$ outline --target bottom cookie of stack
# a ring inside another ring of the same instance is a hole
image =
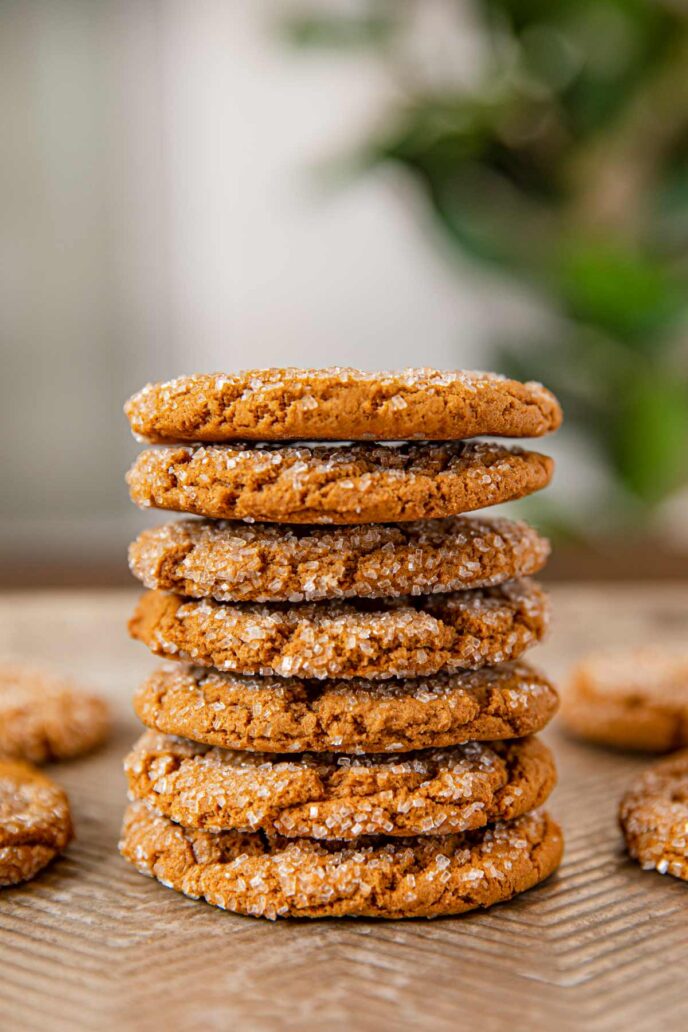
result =
[[[410,838],[361,838],[351,843],[270,837],[258,832],[210,832],[186,829],[138,801],[131,804],[126,812],[120,847],[122,854],[141,872],[186,895],[241,914],[268,917],[337,917],[350,916],[396,918],[453,915],[506,900],[546,879],[557,867],[564,848],[560,829],[548,814],[536,810],[510,822],[500,822],[479,830],[451,835]]]

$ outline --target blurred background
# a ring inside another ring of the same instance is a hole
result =
[[[120,409],[126,397],[147,381],[188,373],[278,364],[489,368],[543,381],[561,397],[568,419],[564,430],[541,445],[559,460],[557,483],[520,510],[555,538],[554,578],[688,577],[688,5],[678,0],[408,0],[302,3],[261,0],[0,0],[0,409],[3,475],[0,496],[0,585],[126,584],[125,545],[148,520],[129,503],[122,475],[137,450]]]

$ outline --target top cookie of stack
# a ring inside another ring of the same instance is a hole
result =
[[[149,384],[127,402],[125,409],[133,432],[143,440],[160,443],[199,442],[217,443],[240,440],[278,441],[303,439],[334,440],[459,440],[477,436],[538,437],[557,429],[562,419],[558,400],[538,382],[521,383],[493,373],[420,369],[372,373],[354,369],[333,367],[324,369],[279,368],[245,371],[231,374],[201,374],[186,376],[161,384]]]
[[[278,369],[186,377],[145,388],[125,406],[134,433],[156,445],[140,454],[126,478],[136,504],[200,516],[145,531],[130,548],[131,571],[148,587],[130,623],[130,632],[158,655],[195,664],[158,670],[136,695],[136,712],[150,729],[127,762],[133,803],[125,822],[122,852],[140,868],[183,890],[243,913],[314,915],[371,913],[392,916],[450,913],[502,899],[546,877],[562,852],[559,831],[549,817],[527,812],[546,798],[555,777],[552,759],[544,746],[515,743],[501,803],[478,800],[478,772],[496,761],[484,752],[454,754],[486,740],[517,738],[541,729],[556,709],[556,693],[544,678],[516,660],[546,631],[549,610],[545,594],[528,578],[546,563],[549,544],[525,524],[462,514],[529,494],[548,485],[553,461],[537,452],[467,438],[542,436],[561,424],[559,403],[543,386],[484,373],[411,370],[379,374],[336,368],[321,370]],[[331,773],[300,817],[264,817],[267,788],[254,785],[254,752],[262,753],[278,787],[287,784],[280,754],[290,754],[289,778],[311,783],[314,762]],[[366,879],[383,863],[397,869],[397,846],[361,839],[366,834],[421,835],[404,841],[414,853],[419,886],[406,885],[402,901],[379,886],[373,907]],[[190,845],[208,827],[228,839],[212,841],[225,859],[238,850],[238,859],[190,869],[168,827],[169,819],[182,821]],[[339,873],[350,863],[334,840],[315,858],[313,841],[354,838],[367,857],[354,879],[358,889],[339,900]],[[487,877],[485,895],[463,892],[462,881],[484,877],[475,870],[493,850],[503,851],[511,877]],[[363,782],[379,785],[382,803],[362,822],[338,812],[364,793]],[[439,791],[444,803],[409,802],[402,786],[413,770],[423,793]],[[432,841],[442,841],[441,886],[424,867],[436,853]],[[469,783],[437,786],[466,763],[475,767]],[[237,871],[250,855],[246,874],[273,887],[256,895]],[[299,837],[295,866],[300,889],[292,891],[290,835]],[[424,839],[477,828],[472,838]],[[186,791],[166,775],[189,770]],[[277,833],[284,839],[252,840],[248,832]],[[522,765],[530,748],[539,751],[526,776]],[[471,819],[452,811],[455,796]],[[389,753],[405,753],[401,767]],[[450,750],[435,757],[433,745]]]

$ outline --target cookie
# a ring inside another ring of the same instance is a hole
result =
[[[103,742],[110,731],[110,719],[108,707],[102,699],[84,692],[69,680],[26,665],[14,663],[0,663],[0,757],[39,763],[72,758],[91,750]]]
[[[144,531],[129,549],[130,570],[149,588],[164,590],[189,597],[241,602],[304,601],[341,598],[432,593],[488,586],[540,571],[549,556],[549,543],[526,524],[501,519],[453,518],[396,524],[346,526],[331,528],[201,520],[181,520]]]
[[[621,802],[619,817],[629,854],[640,863],[644,869],[654,869],[663,874],[669,874],[688,881],[688,750],[683,750],[652,766],[635,780]]]
[[[219,603],[209,599],[189,600],[159,591],[144,593],[129,623],[130,634],[147,645],[157,655],[188,660],[202,666],[240,673],[318,678],[349,677],[379,678],[424,676],[443,670],[473,669],[515,659],[544,636],[550,614],[547,596],[529,579],[520,579],[490,588],[428,596],[273,605]]]
[[[563,416],[556,398],[539,383],[521,383],[492,373],[419,369],[372,373],[343,368],[316,369],[276,368],[225,374],[198,374],[147,386],[128,401],[124,408],[134,433],[153,442],[316,439],[332,440],[351,439],[399,440],[414,439],[455,440],[477,436],[536,437],[557,429]]]
[[[388,754],[360,756],[308,753],[290,757],[218,749],[147,731],[125,761],[131,798],[141,799],[184,827],[213,831],[230,830],[257,831],[292,837],[347,840],[364,835],[404,836],[454,833],[484,826],[488,822],[513,819],[542,804],[554,786],[556,775],[552,753],[537,738],[489,743],[471,742],[443,750],[435,749],[392,756]]]
[[[555,689],[541,674],[522,662],[453,676],[445,674],[416,680],[370,681],[308,681],[268,677],[248,678],[171,663],[156,670],[135,694],[134,707],[141,721],[153,730],[228,749],[278,753],[308,752],[399,752],[456,745],[471,740],[491,740],[521,737],[540,731],[555,713],[559,701]]]
[[[660,752],[673,750],[688,745],[688,652],[681,655],[643,648],[617,653],[599,653],[588,657],[575,668],[562,701],[562,718],[568,729],[578,736],[593,742],[614,747]]]
[[[553,461],[539,453],[482,442],[456,444],[405,444],[395,447],[367,444],[341,446],[297,445],[290,446],[226,445],[187,447],[162,446],[142,452],[126,475],[132,500],[142,508],[154,507],[214,518],[266,522],[325,524],[385,523],[452,516],[521,497],[546,486],[552,477]]]
[[[66,847],[73,836],[68,800],[64,792],[41,772],[22,762],[0,759],[0,886],[12,885],[31,879]]]
[[[186,895],[241,914],[268,917],[429,917],[456,914],[506,900],[546,879],[562,859],[563,843],[560,829],[548,815],[536,811],[516,819],[460,834],[396,839],[364,838],[352,844],[277,837],[231,831],[216,833],[185,829],[140,802],[135,802],[126,811],[120,844],[121,854],[141,872]]]

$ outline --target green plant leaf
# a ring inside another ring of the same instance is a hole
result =
[[[469,90],[442,86],[413,57],[411,4],[368,0],[350,16],[304,6],[290,24],[291,39],[304,46],[374,49],[400,87],[382,127],[359,153],[358,170],[392,162],[409,172],[453,252],[534,290],[552,327],[549,340],[506,340],[496,356],[502,371],[547,383],[563,401],[567,424],[606,465],[609,479],[598,503],[612,527],[639,523],[688,476],[688,378],[679,354],[688,317],[688,95],[685,89],[688,13],[680,5],[639,0],[474,0],[483,42],[484,74]],[[589,513],[580,512],[581,527],[590,525]]]
[[[619,399],[615,414],[612,453],[615,468],[626,487],[644,502],[653,505],[677,488],[688,472],[688,385],[680,379],[648,369],[640,370]]]
[[[292,45],[307,48],[354,49],[364,47],[376,47],[388,41],[398,28],[397,21],[393,14],[381,11],[360,16],[310,13],[296,13],[285,19],[281,27],[282,33]]]
[[[687,295],[677,282],[673,274],[661,264],[645,255],[608,244],[586,243],[567,244],[561,256],[559,288],[565,309],[572,318],[595,325],[612,336],[641,347],[654,346],[659,338],[667,336],[686,315]]]

